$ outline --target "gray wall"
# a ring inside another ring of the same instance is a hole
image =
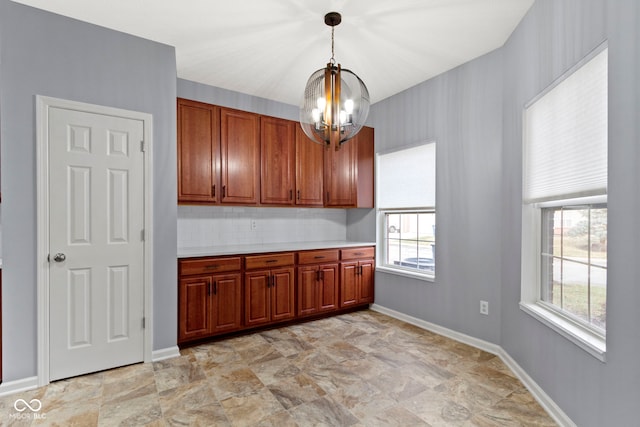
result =
[[[640,309],[640,266],[637,261],[640,248],[639,208],[640,121],[640,4],[635,0],[537,0],[503,48],[374,105],[372,111],[378,151],[431,139],[437,141],[437,222],[438,235],[437,280],[432,284],[381,273],[376,273],[376,302],[380,305],[501,345],[576,424],[581,426],[638,425],[637,404],[640,400],[640,365],[636,360],[640,350]],[[609,43],[609,254],[606,363],[602,363],[520,310],[520,266],[522,142],[522,106],[607,38]],[[490,316],[478,316],[478,299],[490,301]]]
[[[222,106],[285,119],[298,121],[299,117],[299,108],[295,106],[224,89],[182,79],[178,79],[177,86],[177,93],[178,97]]]
[[[174,48],[91,25],[4,0],[0,0],[1,80],[1,119],[3,242],[3,370],[5,382],[37,375],[36,274],[36,163],[35,95],[43,95],[151,113],[154,120],[154,285],[154,349],[163,349],[176,344],[176,173],[175,123],[176,71]]]
[[[504,48],[504,124],[502,194],[503,225],[502,242],[502,345],[508,352],[564,411],[580,426],[623,426],[638,425],[637,405],[640,400],[640,364],[637,356],[640,352],[640,311],[637,306],[640,301],[640,268],[637,260],[640,249],[640,229],[638,222],[640,195],[638,191],[640,154],[638,145],[640,108],[640,72],[640,6],[637,0],[592,0],[570,1],[537,0]],[[609,260],[607,306],[607,361],[603,364],[518,309],[520,296],[521,163],[522,108],[524,104],[605,39],[609,40],[609,135],[608,246]]]
[[[380,272],[376,273],[376,303],[394,310],[497,344],[500,342],[500,281],[501,259],[499,248],[501,232],[501,198],[502,82],[502,53],[496,51],[373,105],[371,122],[375,128],[376,150],[383,151],[423,141],[436,141],[437,168],[436,175],[437,236],[436,275],[435,284]],[[489,301],[490,316],[479,315],[479,300]]]

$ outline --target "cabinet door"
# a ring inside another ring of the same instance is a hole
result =
[[[220,191],[219,180],[220,154],[219,137],[219,108],[212,105],[182,99],[178,99],[177,109],[178,123],[177,147],[178,167],[178,202],[218,203]]]
[[[316,313],[318,309],[318,284],[319,268],[316,266],[302,266],[298,268],[298,316],[304,316]]]
[[[338,264],[328,264],[326,265],[321,265],[319,270],[320,272],[320,277],[318,297],[318,307],[319,311],[331,311],[336,309],[339,307]]]
[[[220,108],[221,132],[220,138],[221,150],[221,180],[222,190],[221,201],[225,203],[258,204],[260,161],[260,118],[256,114],[230,109]]]
[[[374,128],[364,126],[360,131],[355,138],[357,149],[357,181],[356,196],[357,198],[356,207],[361,208],[374,208],[374,155],[375,151],[374,146]]]
[[[296,124],[296,159],[295,163],[296,173],[296,188],[295,201],[296,205],[307,206],[323,206],[324,155],[325,150],[323,145],[314,142],[306,136],[300,125]]]
[[[341,264],[340,297],[340,306],[344,307],[357,304],[358,300],[357,279],[358,262],[347,262]]]
[[[356,181],[357,175],[356,164],[357,144],[351,140],[346,142],[337,150],[331,147],[325,148],[325,177],[324,182],[326,195],[325,206],[338,207],[356,207]]]
[[[179,310],[178,341],[182,342],[207,336],[211,333],[210,296],[212,281],[210,276],[198,276],[180,280],[179,285]]]
[[[261,117],[261,136],[260,140],[261,146],[261,161],[260,200],[262,204],[281,205],[293,205],[294,199],[295,130],[296,122],[269,117]]]
[[[213,276],[212,317],[212,332],[217,333],[233,331],[241,327],[241,273],[232,273],[234,274],[217,275]]]
[[[293,318],[295,315],[295,303],[294,296],[295,294],[294,267],[285,268],[272,270],[271,305],[271,321],[278,321]]]
[[[269,322],[271,317],[270,310],[270,272],[266,271],[256,271],[258,272],[245,273],[245,325],[250,326],[257,325]]]
[[[373,281],[374,264],[373,260],[368,260],[364,261],[359,261],[359,290],[358,303],[374,303],[374,279]]]

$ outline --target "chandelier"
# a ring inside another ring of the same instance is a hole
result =
[[[340,64],[336,64],[334,57],[334,29],[341,21],[341,15],[336,12],[330,12],[324,16],[324,23],[331,27],[331,59],[325,68],[318,70],[311,75],[306,85],[300,111],[300,124],[306,135],[315,142],[338,148],[345,142],[354,137],[364,125],[369,112],[370,103],[368,90],[360,78],[350,70],[341,68]]]

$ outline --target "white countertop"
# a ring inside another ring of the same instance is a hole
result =
[[[293,251],[349,247],[370,246],[375,246],[375,242],[335,241],[319,241],[317,242],[300,242],[257,244],[231,245],[200,247],[194,247],[178,248],[177,253],[179,258],[184,258],[206,256],[239,255],[242,254]]]

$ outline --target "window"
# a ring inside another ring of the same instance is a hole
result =
[[[606,347],[607,218],[607,48],[602,45],[526,106],[523,115],[524,138],[523,144],[522,277],[521,308],[603,361]]]
[[[431,275],[435,274],[435,212],[431,211],[391,212],[386,210],[385,215],[386,234],[385,239],[386,245],[385,249],[386,255],[384,262],[385,266],[394,267],[410,270],[417,270]]]
[[[606,325],[607,217],[606,204],[590,204],[542,208],[542,240],[541,263],[542,273],[541,300],[572,319],[583,324],[604,336]]]
[[[377,160],[379,226],[378,241],[378,269],[393,273],[430,280],[435,277],[435,232],[436,228],[435,199],[435,143],[428,143],[378,155]]]

